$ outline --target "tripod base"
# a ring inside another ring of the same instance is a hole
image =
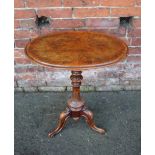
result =
[[[61,113],[59,119],[57,127],[47,135],[50,137],[52,137],[57,134],[63,129],[68,118],[71,117],[75,120],[79,120],[80,117],[84,117],[86,121],[90,128],[97,132],[101,134],[104,134],[105,133],[105,129],[99,128],[96,126],[93,120],[93,113],[89,110],[84,107],[81,111],[72,111],[67,108],[66,109],[65,111]]]
[[[49,137],[52,137],[57,134],[63,129],[68,118],[71,117],[75,120],[79,120],[81,118],[79,117],[84,117],[86,121],[90,128],[97,132],[101,134],[103,134],[105,133],[105,129],[98,128],[95,124],[93,120],[93,113],[85,107],[85,102],[80,96],[80,87],[82,78],[81,71],[72,71],[71,79],[72,81],[73,89],[71,98],[69,99],[67,103],[67,107],[65,111],[61,112],[58,123],[57,127],[48,134]]]

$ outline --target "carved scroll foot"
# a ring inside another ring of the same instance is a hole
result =
[[[96,127],[96,126],[93,120],[93,113],[89,110],[85,109],[85,110],[81,112],[81,117],[82,115],[85,119],[90,128],[97,132],[101,134],[105,134],[106,130],[105,132],[105,129],[100,128]]]
[[[60,132],[64,127],[66,122],[70,115],[70,111],[67,109],[66,111],[62,112],[61,113],[59,119],[58,124],[56,128],[50,132],[49,132],[48,136],[51,137],[52,137]]]

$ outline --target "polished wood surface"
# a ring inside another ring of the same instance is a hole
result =
[[[121,40],[113,36],[108,35],[103,33],[86,31],[70,31],[66,32],[58,32],[52,33],[48,35],[39,37],[33,40],[26,46],[25,50],[28,57],[37,62],[44,65],[56,68],[60,68],[72,70],[80,70],[84,69],[100,67],[102,66],[109,65],[122,60],[126,58],[128,49],[127,45]]]
[[[117,38],[103,33],[95,32],[83,32],[73,31],[71,32],[60,32],[50,34],[45,36],[39,37],[33,40],[26,46],[25,51],[28,57],[34,61],[43,65],[52,67],[57,68],[71,70],[71,77],[70,77],[72,85],[72,95],[67,102],[67,106],[66,110],[61,113],[59,118],[57,127],[48,133],[48,137],[52,137],[58,133],[63,129],[68,118],[71,117],[75,120],[79,120],[81,116],[84,117],[86,121],[90,128],[101,134],[105,134],[105,129],[99,128],[96,126],[93,120],[93,113],[86,108],[84,99],[80,96],[80,86],[83,78],[82,74],[82,70],[87,69],[106,66],[106,65],[110,65],[126,58],[128,50],[127,45],[121,40]]]

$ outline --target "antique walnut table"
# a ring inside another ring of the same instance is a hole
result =
[[[78,120],[82,115],[85,119],[90,128],[102,134],[105,134],[105,129],[100,128],[96,127],[96,126],[93,120],[93,113],[86,108],[84,99],[80,95],[80,86],[83,78],[82,73],[83,70],[86,70],[99,67],[102,67],[113,64],[122,60],[126,58],[128,52],[128,48],[126,44],[121,40],[115,37],[103,33],[95,32],[69,31],[67,32],[58,32],[52,33],[48,35],[39,37],[33,40],[26,45],[25,51],[28,57],[34,61],[45,66],[52,67],[52,68],[70,70],[71,74],[70,78],[72,82],[72,95],[67,102],[67,107],[65,111],[61,113],[59,119],[57,127],[48,134],[49,138],[53,136],[60,132],[63,128],[68,118],[71,117],[75,120]]]

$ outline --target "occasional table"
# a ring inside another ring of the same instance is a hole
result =
[[[25,49],[26,55],[31,59],[36,62],[45,66],[52,67],[52,68],[70,70],[72,75],[70,77],[72,85],[72,94],[67,103],[67,107],[65,111],[61,112],[57,126],[57,127],[48,134],[49,137],[52,137],[58,133],[63,129],[68,118],[71,117],[75,120],[77,120],[81,117],[84,117],[86,121],[90,128],[98,132],[99,133],[104,134],[106,129],[98,128],[93,121],[93,113],[86,108],[84,99],[80,95],[80,86],[83,78],[82,73],[83,70],[89,70],[93,68],[103,67],[109,65],[113,64],[122,60],[126,58],[128,52],[128,48],[126,44],[121,40],[113,36],[108,35],[104,33],[99,32],[85,31],[67,31],[65,32],[54,32],[50,34],[33,39],[32,41],[28,43]]]

